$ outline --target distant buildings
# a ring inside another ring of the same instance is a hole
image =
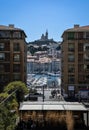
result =
[[[28,45],[28,49],[27,62],[27,73],[38,73],[47,72],[56,73],[60,71],[61,65],[60,56],[61,58],[61,51],[56,49],[58,48],[60,44],[54,41],[52,40],[54,39],[48,39],[48,32],[47,30],[45,34],[46,35],[42,34],[41,39],[35,41],[31,43],[31,41]],[[30,53],[29,55],[29,52],[32,52],[32,54]],[[34,50],[34,54],[33,52]]]
[[[27,62],[26,58],[27,56],[26,54],[27,50],[25,38],[26,38],[26,35],[22,29],[16,28],[13,26],[15,25],[3,26],[1,24],[0,29],[0,87],[2,87],[6,85],[10,82],[13,81],[19,80],[25,82],[26,80],[26,60]]]
[[[48,72],[52,73],[56,73],[60,71],[61,67],[61,63],[60,59],[56,58],[52,58],[51,56],[51,58],[45,55],[45,56],[37,58],[39,57],[35,56],[30,56],[28,53],[27,58],[27,72],[28,74],[35,73],[48,73]],[[41,52],[40,55],[42,56]]]
[[[89,26],[84,26],[80,27],[79,25],[74,25],[74,28],[71,28],[64,31],[62,35],[63,40],[62,43],[62,85],[65,95],[69,97],[70,98],[74,97],[79,96],[79,98],[89,98]]]

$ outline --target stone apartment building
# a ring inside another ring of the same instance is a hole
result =
[[[74,25],[74,28],[71,28],[64,31],[62,35],[63,40],[62,43],[62,75],[62,85],[63,91],[65,95],[71,98],[71,97],[80,96],[80,98],[89,98],[89,26],[84,26]]]
[[[4,26],[0,25],[0,87],[4,88],[2,87],[6,85],[10,82],[13,81],[19,81],[17,80],[25,82],[26,80],[26,56],[27,56],[26,54],[27,50],[25,38],[26,38],[26,34],[25,33],[22,29],[16,28],[12,24],[8,26]]]

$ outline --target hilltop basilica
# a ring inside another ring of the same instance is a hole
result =
[[[45,34],[42,34],[40,40],[43,41],[53,41],[53,39],[48,39],[48,30],[46,30]]]

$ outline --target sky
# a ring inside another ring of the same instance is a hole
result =
[[[40,38],[43,33],[44,35],[47,29],[49,34],[49,39],[53,38],[56,41],[62,41],[62,40],[61,36],[64,31],[69,28],[73,28],[74,24],[78,24],[81,26],[89,25],[89,0],[0,0],[0,25],[4,25],[8,26],[10,24],[14,24],[14,26],[20,28],[24,30],[27,36],[26,41],[29,42],[40,39]]]

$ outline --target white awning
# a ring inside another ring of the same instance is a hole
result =
[[[26,101],[28,102],[24,102],[20,104],[20,106],[19,110],[23,111],[26,110],[30,110],[28,111],[33,110],[57,110],[62,111],[66,110],[75,111],[87,111],[87,109],[82,103],[74,102],[64,102],[66,101],[62,102],[30,102]]]

